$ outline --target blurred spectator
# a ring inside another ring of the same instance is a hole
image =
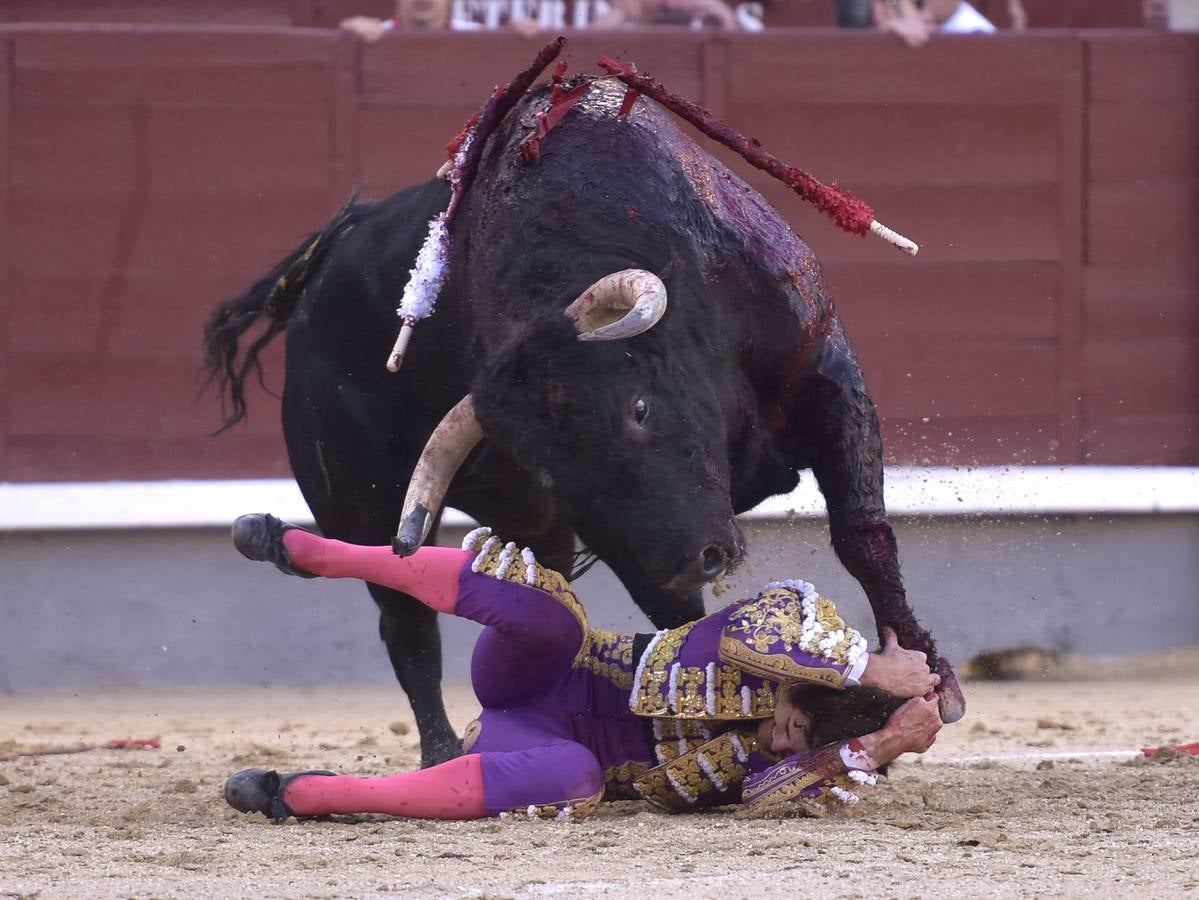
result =
[[[1142,9],[1145,24],[1149,27],[1163,29],[1168,28],[1168,5],[1167,0],[1143,0]]]
[[[599,29],[661,24],[680,24],[698,28],[708,26],[729,30],[761,30],[760,19],[736,16],[731,8],[721,0],[612,0],[612,6],[609,11],[593,20],[590,27]]]
[[[477,22],[454,16],[452,0],[396,0],[394,17],[386,20],[364,16],[351,17],[340,21],[340,27],[353,33],[367,43],[375,43],[386,33],[397,28],[409,30],[438,30],[471,31],[485,30],[486,26]],[[512,20],[508,26],[520,34],[534,35],[540,30],[537,21],[528,19]]]
[[[934,32],[954,33],[995,33],[996,27],[972,5],[964,0],[893,0],[881,2],[871,3],[874,24],[880,29],[894,34],[911,47],[922,46]],[[1027,17],[1022,0],[1007,0],[1008,13],[1013,30],[1023,30],[1027,25]],[[860,18],[859,0],[838,0],[839,19],[843,11],[848,14],[845,18]]]
[[[910,47],[915,48],[927,43],[933,30],[921,14],[913,0],[889,0],[889,2],[872,2],[872,10],[874,23],[880,30],[894,34]]]
[[[869,28],[876,24],[874,8],[875,0],[834,0],[834,5],[836,9],[838,26],[845,28]]]
[[[921,11],[921,17],[932,29],[948,33],[992,33],[996,31],[995,26],[965,0],[924,0]]]

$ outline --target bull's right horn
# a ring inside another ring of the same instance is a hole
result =
[[[454,476],[471,451],[485,435],[475,416],[471,395],[467,395],[446,414],[426,443],[411,478],[402,511],[400,528],[392,543],[393,552],[401,556],[411,555],[423,544]]]
[[[660,320],[667,307],[667,294],[665,286],[659,277],[649,271],[638,269],[626,269],[603,277],[588,288],[566,308],[565,314],[575,322],[579,340],[602,341],[627,339],[645,332]]]

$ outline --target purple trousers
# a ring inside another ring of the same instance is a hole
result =
[[[635,761],[648,763],[652,758],[643,722],[629,712],[627,683],[622,683],[622,673],[587,664],[597,642],[572,611],[547,592],[472,572],[469,563],[461,571],[455,614],[485,626],[473,652],[471,671],[472,686],[483,709],[478,719],[480,730],[467,752],[480,754],[483,768],[485,801],[488,814],[552,805],[559,807],[594,797],[604,790],[607,769]]]

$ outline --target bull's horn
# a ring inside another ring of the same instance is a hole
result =
[[[667,308],[667,294],[665,286],[659,277],[648,271],[639,269],[628,269],[605,276],[584,291],[564,312],[576,323],[579,340],[602,341],[627,339],[643,333],[657,323]]]
[[[471,451],[484,436],[474,412],[472,398],[468,394],[448,412],[427,441],[410,480],[402,512],[400,528],[392,543],[393,551],[399,556],[407,556],[415,552],[424,542],[455,474]]]

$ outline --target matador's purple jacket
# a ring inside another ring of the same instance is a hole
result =
[[[561,574],[537,564],[532,554],[479,529],[468,535],[462,547],[478,555],[463,569],[455,613],[485,626],[472,657],[472,683],[484,711],[467,727],[463,749],[481,755],[488,814],[577,817],[590,813],[602,798],[643,798],[665,809],[682,810],[741,801],[762,807],[786,800],[852,803],[854,783],[874,783],[868,767],[847,744],[827,746],[781,759],[760,745],[756,733],[759,720],[772,716],[780,687],[804,681],[836,688],[855,683],[867,664],[866,641],[837,616],[834,605],[803,581],[770,584],[756,598],[742,601],[688,625],[647,636],[590,629],[582,606]]]

